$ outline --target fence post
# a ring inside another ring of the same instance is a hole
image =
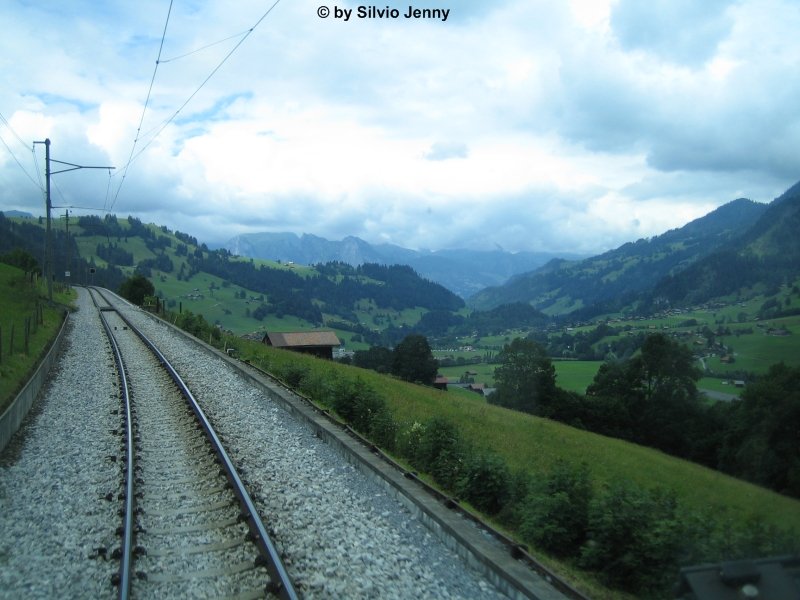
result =
[[[31,325],[30,320],[31,322],[31,317],[25,317],[24,326],[24,353],[29,356],[29,341]]]

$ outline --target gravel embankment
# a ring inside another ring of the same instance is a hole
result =
[[[180,371],[212,419],[235,461],[243,466],[255,500],[283,555],[300,593],[304,598],[504,598],[425,528],[408,510],[359,472],[229,366],[141,312],[125,310]],[[122,426],[113,363],[97,314],[85,290],[79,290],[79,311],[74,314],[62,358],[44,392],[18,434],[0,457],[0,598],[115,597],[116,591],[110,581],[119,564],[107,557],[118,545],[120,467],[111,457],[121,457],[120,436],[111,432]]]
[[[116,529],[120,522],[116,497],[119,491],[120,469],[110,458],[120,454],[120,438],[110,432],[120,427],[119,402],[112,358],[100,323],[86,291],[79,290],[79,310],[70,317],[71,322],[61,357],[48,383],[20,429],[0,457],[0,598],[112,598],[116,591],[110,581],[119,564],[110,558],[111,551],[119,546]]]

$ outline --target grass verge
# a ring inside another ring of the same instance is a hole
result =
[[[49,305],[40,286],[29,281],[22,270],[0,263],[0,328],[2,332],[0,339],[0,347],[2,351],[0,358],[0,414],[2,414],[28,380],[60,329],[62,323],[65,306],[74,299],[74,292],[67,290],[54,292],[54,305]],[[25,320],[30,318],[30,333],[26,353],[25,342]]]

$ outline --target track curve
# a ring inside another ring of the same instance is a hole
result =
[[[270,595],[286,599],[298,598],[293,585],[238,473],[212,426],[186,384],[153,342],[117,311],[99,291],[93,289],[92,294],[111,344],[119,375],[126,429],[125,505],[119,581],[119,598],[201,596],[218,597],[255,598]],[[124,355],[137,367],[129,372]]]

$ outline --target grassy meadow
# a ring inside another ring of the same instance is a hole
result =
[[[552,362],[556,371],[556,384],[561,388],[583,394],[585,393],[587,388],[592,382],[602,363],[601,361],[582,361],[556,360]]]

